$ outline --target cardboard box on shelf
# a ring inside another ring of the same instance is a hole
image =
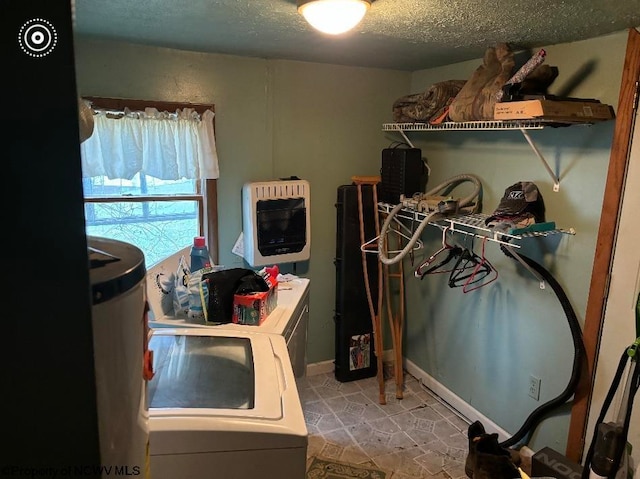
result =
[[[235,294],[233,304],[233,315],[232,319],[233,323],[247,325],[253,325],[260,326],[277,306],[277,282],[273,283],[268,291],[245,294]]]
[[[495,104],[494,111],[494,119],[501,120],[535,119],[556,121],[577,122],[583,122],[588,123],[613,119],[615,117],[613,109],[610,105],[604,104],[597,101],[567,101],[538,99],[530,100],[507,102],[499,102]]]

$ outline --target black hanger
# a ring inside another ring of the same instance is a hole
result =
[[[458,246],[449,244],[446,237],[447,233],[450,229],[450,226],[446,226],[443,230],[442,237],[442,246],[428,258],[418,265],[414,272],[414,276],[421,279],[427,274],[442,273],[450,271],[448,270],[439,270],[444,266],[460,254],[463,250]],[[448,253],[442,260],[435,264],[432,263],[444,252]]]
[[[481,258],[470,249],[465,247],[452,269],[451,268],[448,284],[450,288],[462,287],[473,274],[473,272],[481,262]],[[477,271],[476,274],[479,278],[483,273],[483,271]]]
[[[497,272],[484,255],[484,246],[487,238],[483,238],[482,251],[482,256],[478,256],[473,250],[473,241],[470,248],[466,248],[460,256],[449,277],[449,287],[453,288],[462,287],[464,292],[472,290],[470,286],[484,281],[488,284],[492,279],[491,277]],[[489,276],[489,280],[485,279]]]

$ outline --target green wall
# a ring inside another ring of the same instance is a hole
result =
[[[449,288],[445,275],[431,275],[422,281],[408,280],[407,299],[406,357],[466,402],[512,434],[518,430],[531,411],[563,391],[570,377],[574,351],[567,320],[560,303],[549,286],[541,291],[538,281],[518,264],[504,255],[496,244],[487,243],[486,255],[499,272],[499,280],[484,288],[465,294],[458,288]],[[566,293],[580,323],[584,320],[614,123],[606,122],[589,126],[573,126],[569,128],[549,128],[529,133],[552,169],[560,178],[560,190],[554,193],[552,180],[519,131],[453,132],[429,132],[409,134],[410,140],[421,149],[433,172],[426,189],[458,174],[471,173],[479,175],[484,187],[483,212],[490,213],[497,205],[506,187],[523,179],[537,183],[545,201],[548,221],[555,221],[560,228],[575,228],[576,234],[521,241],[522,253],[542,264],[551,272]],[[616,107],[628,33],[622,33],[574,43],[546,47],[546,64],[558,66],[559,74],[549,93],[597,99]],[[564,407],[537,428],[529,443],[533,449],[547,445],[559,451],[565,451],[569,419],[569,407]],[[481,60],[435,69],[413,72],[412,92],[420,91],[437,81],[469,78]],[[440,246],[440,231],[434,228],[423,235],[429,241],[424,252],[427,257]],[[536,401],[528,396],[529,375],[541,378],[540,400]]]
[[[296,271],[312,280],[308,358],[311,363],[334,359],[335,225],[336,187],[350,182],[350,176],[379,174],[381,150],[402,137],[396,133],[382,133],[381,124],[391,121],[391,104],[400,96],[421,91],[437,81],[470,77],[480,60],[412,73],[406,72],[206,54],[79,38],[75,39],[78,89],[84,95],[209,103],[216,104],[216,134],[221,173],[219,192],[221,263],[233,267],[244,263],[230,251],[241,229],[241,190],[243,183],[296,175],[311,182],[312,259]],[[487,244],[487,255],[499,271],[499,281],[469,294],[448,287],[444,278],[428,277],[423,281],[413,280],[411,267],[407,267],[406,357],[469,404],[513,434],[532,410],[560,392],[570,377],[573,349],[566,318],[550,287],[542,290],[529,273],[502,254],[495,244]],[[563,228],[575,228],[577,234],[522,241],[522,252],[545,265],[564,288],[581,324],[584,318],[614,121],[590,126],[531,131],[531,136],[561,180],[559,192],[553,192],[550,177],[519,132],[428,132],[409,135],[433,170],[427,188],[460,173],[476,173],[484,184],[484,212],[493,211],[506,187],[522,179],[536,182],[545,198],[547,217]],[[546,64],[559,66],[560,74],[550,93],[599,99],[616,107],[627,35],[623,32],[597,39],[547,47]],[[568,407],[538,427],[529,445],[534,448],[548,445],[563,452],[568,428]],[[436,228],[427,228],[423,234],[426,255],[437,249],[440,235]],[[542,378],[540,402],[527,397],[529,374]]]
[[[298,265],[297,274],[310,278],[311,285],[308,359],[310,363],[334,359],[335,251],[336,224],[335,205],[338,185],[351,183],[352,175],[374,175],[379,173],[381,150],[389,144],[381,132],[381,124],[389,120],[393,101],[410,89],[410,73],[397,71],[206,54],[103,41],[80,37],[76,41],[78,89],[81,95],[216,104],[216,139],[220,165],[219,198],[220,263],[230,267],[243,266],[243,260],[230,252],[241,230],[241,188],[245,182],[270,180],[295,175],[310,182],[311,224],[311,260]]]

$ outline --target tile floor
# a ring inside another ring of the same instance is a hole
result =
[[[458,415],[441,400],[422,386],[418,380],[405,372],[403,400],[395,399],[395,381],[391,378],[385,380],[386,406],[378,403],[378,383],[376,377],[350,382],[338,382],[332,373],[309,376],[298,381],[298,386],[309,435],[308,456],[318,455],[353,464],[373,464],[393,474],[386,479],[414,479],[418,478],[465,479],[464,464],[468,449],[467,436],[468,422]]]

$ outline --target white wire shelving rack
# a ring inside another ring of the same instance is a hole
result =
[[[542,163],[553,182],[553,192],[559,191],[560,182],[559,178],[549,165],[529,134],[527,130],[540,130],[550,126],[567,126],[576,124],[589,126],[593,123],[579,123],[557,122],[546,120],[485,120],[483,121],[451,122],[445,122],[434,125],[426,123],[387,123],[383,124],[383,131],[396,131],[400,133],[408,144],[413,147],[412,143],[404,132],[446,131],[495,131],[516,130],[520,131],[535,154]]]
[[[512,234],[507,231],[500,230],[486,226],[486,221],[489,215],[480,213],[465,214],[445,215],[437,215],[430,224],[441,229],[448,227],[449,231],[488,240],[497,243],[517,248],[522,247],[518,242],[524,238],[543,237],[560,234],[565,234],[576,235],[574,228],[564,229],[556,228],[551,230],[537,231],[532,230],[517,234]],[[418,224],[424,220],[429,214],[408,208],[403,208],[397,213],[397,217],[414,222]],[[378,211],[382,213],[388,213],[393,209],[395,205],[384,203],[378,203]]]
[[[515,234],[489,227],[485,222],[490,215],[479,213],[466,213],[450,215],[435,215],[429,224],[440,229],[446,228],[453,233],[457,233],[497,243],[503,246],[539,281],[541,290],[545,288],[544,279],[523,260],[515,250],[521,248],[519,241],[526,238],[538,238],[561,234],[575,235],[576,231],[572,228],[566,229],[555,228],[550,230],[538,231],[533,230]],[[428,216],[431,212],[422,212],[409,208],[402,208],[395,217],[419,224]],[[395,206],[386,203],[378,203],[378,212],[388,215]]]

